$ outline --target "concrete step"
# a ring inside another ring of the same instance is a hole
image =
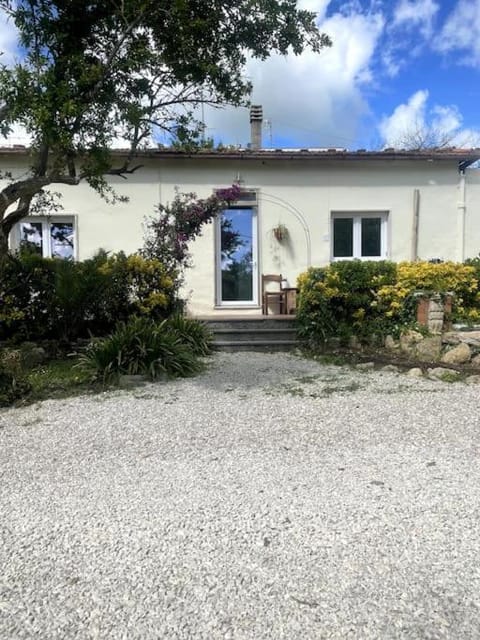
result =
[[[238,318],[217,320],[215,319],[201,319],[212,331],[229,329],[230,330],[248,330],[252,331],[272,329],[276,330],[291,329],[296,329],[295,320],[285,315],[285,319],[254,317],[250,319],[244,318],[236,319]]]
[[[213,345],[214,350],[231,352],[242,351],[257,351],[264,352],[289,351],[295,349],[298,345],[297,341],[293,340],[265,341],[258,340],[253,342],[230,340],[231,341],[216,340]]]
[[[259,316],[249,317],[206,318],[201,318],[214,334],[214,349],[228,351],[249,350],[272,351],[281,351],[293,349],[297,346],[295,320],[290,316],[272,317]]]
[[[293,328],[281,328],[274,328],[260,329],[242,328],[238,329],[234,328],[226,328],[214,329],[213,332],[216,339],[222,341],[255,342],[262,341],[266,342],[291,341],[295,342],[296,338],[296,330]]]

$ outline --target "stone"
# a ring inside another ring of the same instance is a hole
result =
[[[390,364],[386,365],[381,368],[381,371],[386,372],[399,373],[399,369],[396,365]]]
[[[47,361],[47,354],[44,348],[36,345],[35,343],[26,342],[21,345],[20,349],[22,364],[23,368],[29,369],[34,367]]]
[[[440,335],[426,337],[419,342],[418,342],[413,352],[413,354],[418,360],[426,362],[436,362],[440,357],[441,353],[442,339]]]
[[[428,368],[428,376],[432,379],[440,380],[445,381],[451,381],[459,377],[460,373],[456,370],[440,367],[434,368]]]
[[[362,371],[366,371],[374,369],[374,362],[367,362],[363,363],[360,363],[356,365],[356,369]]]
[[[463,364],[470,361],[472,353],[471,348],[467,344],[462,342],[448,351],[443,354],[441,361],[447,364]]]
[[[422,340],[423,340],[423,336],[421,333],[411,330],[410,330],[400,336],[400,346],[401,350],[411,355],[412,355],[415,350],[416,344]]]
[[[412,368],[407,371],[406,375],[410,377],[419,377],[417,378],[423,377],[423,373],[421,368],[415,367],[416,368]]]
[[[443,304],[439,295],[432,295],[429,302],[428,317],[428,323],[427,321],[428,328],[431,333],[441,334],[443,327],[444,319],[444,315]]]
[[[447,344],[454,345],[458,345],[461,341],[460,337],[458,333],[459,332],[447,332],[443,334],[442,339],[442,343]]]
[[[387,335],[385,339],[385,348],[388,350],[395,350],[399,349],[400,345],[400,343],[394,339],[391,335]]]
[[[466,382],[470,384],[480,384],[480,375],[471,375],[466,378]]]
[[[361,344],[357,336],[353,335],[349,337],[349,348],[354,349],[356,350],[361,349]]]
[[[480,367],[480,354],[478,354],[471,358],[471,364],[476,367]]]
[[[449,332],[444,334],[443,339],[444,344],[454,344],[465,343],[473,347],[480,347],[480,331],[475,331],[455,331]]]

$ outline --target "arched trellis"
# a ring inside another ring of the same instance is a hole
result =
[[[260,191],[258,194],[258,199],[259,203],[266,202],[280,206],[294,216],[301,225],[304,232],[306,245],[307,259],[307,268],[311,267],[311,240],[309,227],[302,213],[295,207],[293,205],[282,198],[266,192]]]

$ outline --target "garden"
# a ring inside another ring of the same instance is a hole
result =
[[[144,246],[136,253],[128,256],[123,253],[110,254],[101,250],[92,258],[82,261],[43,258],[27,242],[17,253],[6,256],[0,265],[0,407],[14,403],[96,390],[117,384],[126,376],[142,376],[149,379],[190,376],[202,369],[202,358],[210,353],[212,338],[204,324],[185,316],[179,293],[185,269],[190,265],[189,242],[201,233],[203,225],[211,223],[217,214],[239,197],[239,187],[233,186],[202,200],[191,194],[177,194],[171,204],[159,206],[156,214],[147,222]]]

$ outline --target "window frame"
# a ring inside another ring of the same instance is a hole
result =
[[[332,211],[330,218],[330,262],[346,260],[379,261],[387,259],[389,255],[388,238],[388,232],[389,212],[386,210],[360,210],[348,211],[343,210],[341,211]],[[361,221],[365,218],[379,218],[381,222],[380,231],[380,245],[381,251],[380,256],[361,256],[362,236],[362,225]],[[353,227],[352,231],[353,239],[353,256],[334,256],[334,223],[335,219],[353,219]]]
[[[72,258],[74,261],[78,260],[78,224],[76,215],[61,215],[39,216],[34,215],[23,218],[17,223],[14,226],[11,233],[11,240],[10,245],[13,250],[19,250],[21,242],[21,229],[20,225],[23,223],[38,223],[42,225],[42,257],[47,258],[52,258],[51,227],[57,224],[72,224],[73,228],[73,253]],[[62,258],[66,260],[71,258]]]

